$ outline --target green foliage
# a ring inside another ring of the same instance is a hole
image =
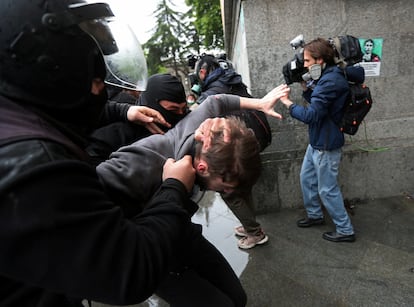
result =
[[[160,0],[154,13],[156,20],[156,25],[154,29],[154,33],[148,41],[143,45],[146,55],[148,67],[149,75],[156,73],[162,72],[163,67],[170,66],[175,67],[181,60],[181,56],[183,52],[183,46],[186,46],[186,36],[187,26],[185,22],[185,15],[172,9],[173,5],[172,0]]]
[[[221,13],[220,0],[212,0],[208,1],[204,0],[186,0],[185,3],[193,9],[190,12],[194,18],[194,22],[195,28],[199,36],[199,39],[204,47],[207,49],[223,49],[224,45],[224,40],[222,24]]]
[[[153,35],[143,46],[147,61],[149,75],[166,71],[166,66],[175,70],[177,77],[180,70],[184,75],[188,75],[188,70],[186,57],[190,54],[201,54],[200,49],[223,49],[224,43],[221,18],[220,0],[203,1],[197,0],[186,0],[186,4],[192,8],[185,13],[179,12],[175,10],[173,0],[159,0],[156,10],[152,13],[156,16],[156,24]]]

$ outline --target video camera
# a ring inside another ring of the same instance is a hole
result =
[[[201,86],[199,84],[198,78],[196,74],[197,73],[191,73],[187,75],[190,83],[191,89],[192,92],[198,96],[201,94]]]
[[[303,35],[301,34],[290,41],[290,44],[294,50],[297,50],[293,59],[284,65],[282,70],[286,84],[291,84],[295,82],[299,82],[304,81],[302,77],[308,70],[304,68],[303,49],[304,44],[305,44]]]
[[[199,56],[191,54],[187,56],[188,66],[193,69],[195,68],[196,63],[199,59]]]

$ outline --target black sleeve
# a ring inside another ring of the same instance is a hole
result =
[[[2,251],[0,255],[0,272],[3,276],[55,292],[117,305],[133,304],[144,300],[153,294],[158,284],[168,272],[179,246],[185,246],[185,234],[191,231],[192,225],[189,216],[180,205],[186,201],[187,193],[182,183],[173,179],[165,181],[144,211],[130,219],[124,217],[121,209],[110,202],[104,193],[96,175],[95,170],[85,163],[65,160],[47,163],[36,167],[29,172],[23,172],[15,183],[0,192],[0,243]]]
[[[100,126],[103,126],[117,121],[121,121],[125,122],[128,121],[127,117],[127,113],[129,108],[131,105],[127,103],[121,103],[113,101],[109,101],[105,104],[105,108],[102,117],[101,116]]]

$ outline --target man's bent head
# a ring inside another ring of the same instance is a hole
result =
[[[226,131],[226,140],[224,140],[224,134],[223,130],[212,131],[211,144],[207,150],[203,151],[201,142],[197,142],[196,146],[195,165],[199,181],[203,188],[220,192],[228,193],[237,188],[245,186],[250,187],[255,184],[260,175],[261,170],[260,147],[258,142],[252,130],[247,128],[244,122],[236,117],[230,117],[226,119],[227,123],[225,127]]]

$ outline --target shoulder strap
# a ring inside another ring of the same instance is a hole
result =
[[[339,128],[340,123],[341,119],[338,120],[340,121],[335,121],[332,116],[331,111],[332,113],[332,104],[328,109],[328,116],[329,120],[330,120],[335,123],[338,127]],[[349,84],[350,84],[345,67],[338,65],[338,66],[341,70],[342,74],[343,72],[344,77],[348,83]],[[349,96],[349,91],[348,94]],[[345,104],[344,107],[345,109]]]
[[[344,68],[347,64],[344,57],[343,58],[341,47],[341,43],[339,38],[338,36],[333,38],[332,37],[333,45],[333,46],[336,52],[336,57],[335,61],[338,65],[339,67]],[[345,69],[343,69],[344,71],[345,74]]]

